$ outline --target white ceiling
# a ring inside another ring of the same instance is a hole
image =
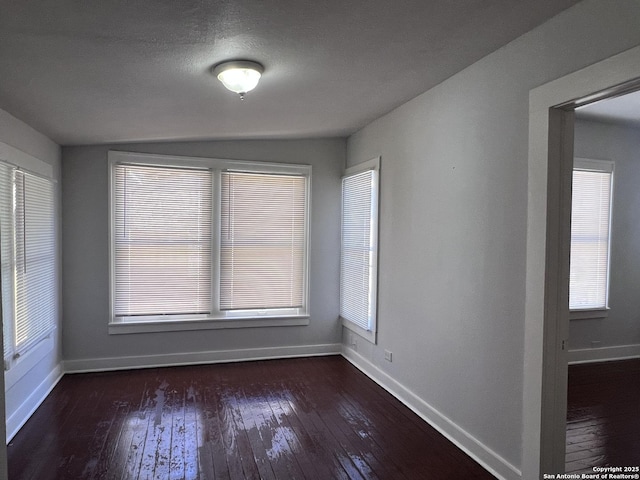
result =
[[[171,0],[0,0],[0,107],[64,145],[137,141],[321,136],[348,135],[383,114],[414,97],[577,2],[571,0]],[[266,66],[261,84],[242,101],[224,88],[209,72],[210,66],[228,59],[251,59]]]
[[[629,94],[602,100],[576,109],[576,114],[577,118],[592,120],[609,123],[614,123],[627,124],[635,126],[640,126],[640,90]]]

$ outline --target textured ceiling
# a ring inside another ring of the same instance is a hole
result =
[[[577,2],[573,0],[230,0],[0,0],[0,107],[64,145],[132,141],[289,137],[348,135],[383,114],[414,97]],[[261,84],[242,101],[224,88],[209,72],[210,66],[228,59],[251,59],[266,66]]]

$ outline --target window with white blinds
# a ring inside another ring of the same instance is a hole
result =
[[[0,216],[2,279],[2,299],[5,360],[21,356],[51,332],[55,327],[57,307],[55,239],[54,186],[50,180],[27,173],[5,164],[0,164]]]
[[[569,302],[571,310],[604,309],[608,307],[608,295],[610,231],[612,195],[613,163],[609,162],[580,159],[574,161],[573,179],[570,268],[570,289]]]
[[[306,177],[302,176],[235,172],[222,172],[221,201],[220,278],[220,309],[224,311],[241,310],[299,309],[303,307],[305,284],[304,278],[306,243]]]
[[[379,161],[378,159],[348,170],[342,182],[342,223],[341,246],[340,307],[340,315],[345,326],[374,341],[376,328],[377,255],[377,243],[378,229],[377,225],[378,207],[378,183]]]
[[[116,317],[211,314],[211,295],[212,186],[210,170],[204,169],[180,168],[134,165],[115,165],[115,235],[114,244],[115,266],[115,290],[114,313]]]
[[[15,277],[14,273],[16,261],[14,252],[15,226],[13,211],[13,169],[6,164],[0,163],[0,242],[2,297],[3,338],[5,360],[13,356],[14,342],[13,337],[15,313],[14,308],[14,299]]]
[[[292,318],[307,318],[307,256],[310,167],[306,166],[110,152],[111,178],[112,240],[111,258],[112,278],[112,310],[110,328],[118,328],[111,333],[164,330],[126,330],[137,325],[182,324],[171,329],[208,328],[203,320],[212,322],[212,328],[226,328],[220,322],[237,327],[243,320],[287,318],[282,324],[298,324]]]

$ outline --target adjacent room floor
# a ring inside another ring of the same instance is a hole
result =
[[[8,446],[9,480],[86,479],[320,479],[494,479],[484,469],[340,356],[323,357],[70,375],[64,377],[46,400]]]
[[[640,359],[593,364],[571,365],[569,371],[566,471],[570,473],[593,473],[593,466],[640,466]]]

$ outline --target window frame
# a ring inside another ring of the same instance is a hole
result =
[[[109,202],[109,319],[108,328],[110,334],[119,334],[210,329],[243,328],[275,326],[297,326],[309,324],[309,243],[312,169],[310,165],[248,161],[216,158],[194,157],[141,153],[109,150],[108,154]],[[164,167],[209,169],[212,175],[212,202],[211,286],[212,314],[178,316],[116,317],[114,312],[115,300],[115,215],[115,166],[123,164]],[[283,309],[276,311],[248,311],[224,312],[219,309],[220,275],[221,171],[230,171],[304,176],[306,181],[305,230],[305,239],[303,263],[303,307],[299,309]]]
[[[58,181],[55,177],[53,166],[16,148],[4,143],[0,142],[0,161],[9,168],[19,172],[43,179],[51,183],[52,191],[52,197],[53,247],[53,282],[54,286],[52,312],[53,316],[52,323],[45,333],[41,334],[39,338],[31,343],[29,347],[22,350],[19,356],[14,355],[16,345],[12,346],[12,352],[4,352],[5,387],[9,388],[19,381],[23,376],[49,353],[54,349],[56,331],[58,327],[60,306],[59,277],[59,263],[60,259],[58,231],[59,225],[58,199],[59,191]],[[13,325],[8,326],[10,333],[14,331],[16,318],[12,317]],[[15,296],[15,283],[8,286]]]
[[[371,170],[376,172],[374,184],[375,191],[371,192],[374,197],[371,206],[371,222],[370,227],[373,235],[371,249],[373,253],[371,257],[372,267],[370,277],[370,282],[373,286],[369,300],[369,306],[372,311],[370,329],[365,329],[340,315],[340,319],[343,327],[355,333],[373,344],[377,344],[378,308],[378,289],[379,247],[379,221],[380,199],[380,156],[345,169],[342,179]],[[340,310],[342,310],[342,227],[344,211],[344,206],[342,203],[341,208],[341,225],[340,280]],[[342,183],[341,190],[341,199],[344,194],[343,187],[344,183]]]
[[[610,285],[611,255],[613,212],[615,168],[614,162],[606,160],[600,160],[576,157],[573,162],[572,175],[576,170],[581,171],[587,171],[601,173],[606,173],[610,175],[609,182],[610,185],[608,215],[609,213],[608,230],[607,261],[607,268],[605,292],[605,305],[582,308],[572,308],[569,304],[569,317],[572,320],[607,318],[610,309],[609,305]]]

